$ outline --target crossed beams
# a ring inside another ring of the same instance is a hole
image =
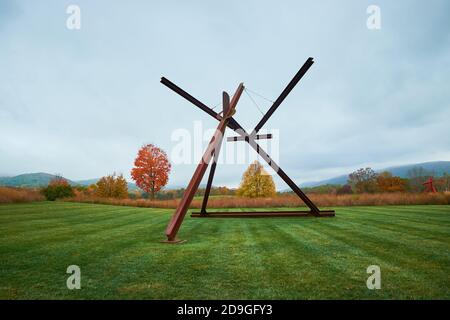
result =
[[[229,122],[242,92],[244,88],[242,82],[238,87],[230,103],[229,100],[229,95],[225,92],[223,93],[224,99],[224,117],[222,117],[216,130],[210,142],[187,187],[179,204],[166,229],[167,240],[164,242],[175,243],[181,242],[175,238],[196,191],[205,173],[211,159],[217,148],[222,142],[225,129]]]
[[[228,138],[228,141],[246,141],[274,170],[304,202],[308,206],[311,211],[301,214],[305,215],[311,214],[315,216],[334,216],[334,211],[321,211],[307,196],[271,158],[261,147],[256,141],[259,139],[271,138],[271,134],[265,135],[259,135],[257,134],[264,125],[312,65],[314,62],[310,56],[273,104],[252,131],[249,135],[245,130],[232,116],[238,100],[243,90],[243,85],[241,84],[233,97],[232,102],[228,105],[226,98],[226,94],[224,91],[223,116],[222,116],[194,97],[164,77],[161,78],[161,83],[180,95],[220,122],[216,132],[223,129],[222,134],[227,126],[240,135]],[[214,136],[205,153],[204,157],[207,156],[207,162],[203,157],[188,187],[183,196],[182,200],[169,225],[166,231],[168,242],[176,242],[175,236],[187,211],[189,205],[192,200],[193,194],[198,187],[200,181],[203,176],[212,157],[214,158],[207,184],[200,214],[205,216],[207,203],[215,170],[222,137],[218,140],[214,141]],[[198,216],[198,214],[194,214],[191,216]]]

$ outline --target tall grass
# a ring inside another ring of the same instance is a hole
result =
[[[4,187],[0,186],[0,203],[14,203],[29,202],[40,201],[45,200],[43,196],[38,190],[22,188]]]
[[[429,204],[440,205],[450,205],[450,193],[382,193],[378,194],[355,194],[349,195],[313,194],[309,195],[310,199],[320,207],[350,206],[363,205],[375,206],[380,205],[415,205],[420,204],[425,205]],[[208,208],[251,208],[274,207],[295,207],[304,206],[304,204],[297,196],[290,195],[286,196],[279,196],[271,198],[263,198],[219,197],[210,198],[208,204]],[[65,201],[78,202],[85,202],[99,204],[106,204],[141,207],[164,208],[176,208],[181,199],[169,200],[126,199],[118,199],[91,197],[79,195],[78,196],[66,199]],[[194,199],[191,204],[190,208],[201,208],[202,199]]]

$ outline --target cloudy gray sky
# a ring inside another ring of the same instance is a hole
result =
[[[15,1],[1,0],[0,5],[0,175],[10,175],[39,171],[62,174],[71,179],[95,178],[113,172],[121,172],[128,178],[137,149],[145,143],[155,143],[170,154],[177,142],[171,138],[175,130],[184,129],[194,134],[194,122],[199,120],[204,128],[215,128],[217,122],[159,83],[160,77],[165,76],[210,106],[220,103],[222,89],[232,93],[241,80],[250,89],[274,100],[308,57],[314,57],[315,64],[264,127],[278,130],[279,164],[298,183],[331,177],[367,165],[377,168],[393,165],[436,160],[450,160],[450,31],[448,20],[450,5],[448,1],[210,1],[102,1],[96,0],[46,1]],[[259,121],[261,114],[244,94],[235,116],[248,131]],[[237,186],[246,164],[226,164],[217,170],[215,184]],[[195,164],[174,164],[170,179],[170,185],[185,185],[192,174]],[[66,7],[76,3],[81,9],[81,30],[66,29]],[[366,8],[373,3],[381,8],[381,30],[368,30]],[[264,112],[271,104],[261,99],[258,103]],[[286,188],[277,178],[277,188]]]

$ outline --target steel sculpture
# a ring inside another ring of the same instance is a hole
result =
[[[308,58],[297,73],[263,116],[250,134],[233,118],[237,104],[244,89],[243,82],[239,85],[231,100],[226,92],[223,92],[223,109],[221,115],[164,77],[161,78],[160,82],[217,120],[219,124],[183,195],[181,200],[166,229],[167,243],[178,243],[183,241],[176,239],[177,233],[210,162],[212,162],[200,212],[193,212],[190,217],[303,217],[307,216],[322,217],[332,217],[336,213],[332,210],[321,211],[298,186],[258,144],[256,140],[273,138],[271,134],[257,134],[260,130],[313,64],[313,58]],[[288,211],[265,211],[235,212],[231,211],[223,212],[207,212],[207,204],[217,164],[217,161],[226,126],[236,132],[238,136],[228,138],[227,141],[245,141],[262,157],[305,204],[311,210],[305,211],[294,210]]]

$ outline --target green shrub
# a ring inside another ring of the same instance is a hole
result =
[[[68,184],[66,180],[59,178],[55,179],[49,183],[49,185],[41,190],[42,194],[45,196],[48,201],[53,201],[59,198],[71,197],[74,196],[74,191],[72,187]]]

